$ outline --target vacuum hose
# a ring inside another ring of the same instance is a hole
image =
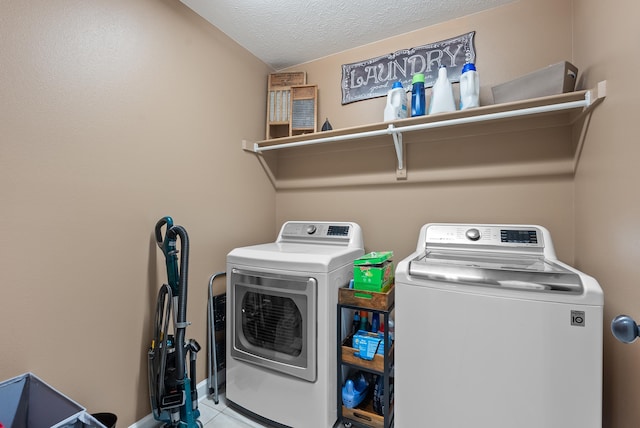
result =
[[[186,348],[180,345],[185,344],[185,333],[187,325],[186,317],[187,307],[188,264],[189,250],[189,240],[187,232],[182,226],[176,225],[168,229],[166,233],[167,239],[174,240],[179,236],[181,243],[181,252],[180,256],[178,298],[176,337],[176,344],[179,344],[176,348],[176,376],[179,383],[183,385],[185,376]]]

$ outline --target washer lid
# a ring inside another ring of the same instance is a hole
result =
[[[548,291],[564,293],[579,294],[583,293],[583,286],[580,275],[552,261],[540,256],[523,255],[454,250],[456,251],[439,250],[425,252],[409,262],[409,275],[439,281],[461,283],[480,286],[542,292]]]

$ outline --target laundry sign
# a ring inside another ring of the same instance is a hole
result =
[[[400,81],[405,89],[409,89],[412,84],[412,78],[415,73],[423,73],[425,77],[425,87],[431,87],[435,82],[441,65],[446,66],[450,82],[459,82],[462,68],[466,62],[475,62],[474,31],[463,35],[437,42],[408,49],[400,50],[390,54],[354,63],[342,64],[342,104],[383,96],[390,90],[394,82]]]

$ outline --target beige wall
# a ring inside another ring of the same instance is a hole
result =
[[[637,402],[640,395],[640,344],[626,345],[616,341],[609,332],[609,324],[616,315],[625,313],[640,321],[640,288],[638,282],[640,275],[640,201],[637,196],[637,186],[640,181],[640,169],[637,164],[640,157],[638,110],[639,86],[634,83],[634,74],[640,67],[640,59],[636,53],[640,32],[637,19],[640,13],[640,6],[637,2],[629,0],[608,4],[590,0],[575,0],[575,60],[584,70],[583,77],[586,85],[592,85],[601,80],[607,80],[607,98],[593,114],[575,181],[575,244],[576,264],[599,279],[605,292],[605,341],[604,365],[605,427],[634,428],[640,426],[640,407]]]
[[[342,189],[280,192],[277,196],[277,216],[279,220],[294,219],[306,219],[355,221],[363,228],[366,251],[393,250],[398,261],[415,251],[420,227],[427,222],[517,222],[548,225],[554,233],[554,238],[559,256],[567,261],[572,255],[571,245],[573,237],[570,227],[563,227],[572,223],[571,199],[572,183],[570,179],[551,179],[533,180],[481,181],[476,183],[385,187],[379,188],[365,188],[356,190]],[[540,201],[532,204],[532,199]]]
[[[474,172],[479,165],[496,170],[559,150],[569,139],[568,134],[554,131],[536,131],[526,135],[517,132],[503,135],[485,135],[453,141],[443,135],[442,141],[414,142],[407,146],[408,178],[406,182],[391,180],[388,185],[284,190],[277,193],[277,220],[310,218],[352,220],[359,222],[364,229],[366,250],[393,250],[398,261],[414,250],[420,226],[428,222],[448,221],[461,222],[509,222],[542,224],[551,229],[559,258],[573,263],[573,181],[570,176],[514,177],[507,179],[481,178]],[[327,116],[335,129],[382,121],[385,97],[341,105],[341,65],[448,38],[476,30],[475,43],[483,104],[492,103],[491,86],[552,63],[572,59],[571,0],[517,1],[506,6],[427,28],[294,67],[307,72],[308,82],[319,84],[319,110],[321,123]],[[278,164],[278,175],[289,180],[309,175],[319,175],[339,165],[338,169],[349,170],[346,179],[351,180],[353,175],[370,173],[361,164],[350,163],[353,157],[366,158],[369,165],[386,163],[393,174],[394,156],[390,138],[387,147],[362,148],[368,143],[364,140],[355,155],[337,145],[332,148],[299,149],[297,153],[280,155],[295,160]],[[438,171],[445,177],[452,168],[466,176],[466,180],[417,182],[414,177]]]
[[[640,292],[636,282],[640,276],[640,226],[640,205],[634,188],[640,180],[638,135],[637,100],[640,93],[633,76],[640,67],[634,44],[639,37],[637,19],[640,6],[631,0],[611,5],[593,0],[554,1],[522,0],[506,6],[369,45],[296,67],[307,71],[310,83],[318,83],[320,88],[320,119],[329,118],[335,128],[359,125],[381,120],[384,98],[340,106],[340,65],[476,30],[477,65],[481,78],[483,102],[491,102],[490,86],[552,63],[568,59],[580,68],[579,88],[593,88],[602,80],[607,80],[607,98],[594,110],[575,177],[552,177],[420,184],[411,182],[411,156],[407,183],[374,187],[342,187],[306,190],[282,190],[277,193],[277,220],[282,221],[292,218],[334,218],[355,220],[364,227],[367,250],[394,250],[401,258],[414,249],[419,226],[430,221],[532,222],[547,225],[551,230],[559,257],[598,278],[605,292],[604,347],[604,395],[603,426],[607,428],[632,428],[640,425],[640,408],[637,404],[640,393],[640,346],[619,344],[609,332],[610,321],[618,314],[627,313],[640,322]],[[305,173],[295,169],[295,165],[280,170],[285,176]],[[445,142],[430,154],[441,158]],[[491,148],[491,141],[480,137],[477,142]],[[372,146],[372,162],[381,149]],[[342,151],[336,150],[338,161],[345,163]],[[322,168],[316,164],[312,169],[315,175]],[[511,136],[515,145],[522,141],[516,136]],[[429,155],[426,147],[421,155]],[[392,150],[384,154],[394,156]]]
[[[0,301],[0,380],[31,371],[90,410],[116,412],[119,426],[127,426],[149,413],[146,352],[150,342],[151,318],[160,284],[166,281],[164,260],[151,237],[158,218],[169,214],[190,234],[189,304],[187,337],[196,339],[206,350],[205,315],[208,276],[225,268],[225,254],[236,246],[274,239],[275,194],[256,159],[240,149],[242,138],[262,139],[267,67],[176,0],[121,0],[85,1],[57,0],[34,2],[4,0],[0,17],[0,100],[0,237],[0,264],[2,297]],[[205,351],[200,353],[198,382],[205,378]],[[217,293],[224,289],[224,283],[216,284]]]
[[[292,68],[307,71],[307,83],[319,85],[319,116],[321,124],[327,116],[335,129],[382,121],[385,97],[341,105],[341,65],[387,54],[397,50],[434,42],[470,32],[475,30],[476,65],[480,75],[481,91],[481,103],[492,103],[491,86],[511,79],[536,69],[571,57],[572,42],[571,25],[571,0],[566,0],[520,0],[508,5],[387,39]]]
[[[538,223],[550,227],[560,258],[599,278],[605,290],[605,427],[626,428],[639,426],[640,347],[618,344],[608,333],[608,323],[616,313],[626,312],[640,320],[637,303],[638,209],[633,187],[638,180],[634,117],[637,89],[629,91],[632,71],[640,67],[632,52],[639,6],[628,0],[612,9],[594,0],[527,0],[362,47],[300,66],[320,89],[319,121],[329,118],[335,129],[380,121],[384,98],[340,106],[340,65],[475,30],[483,103],[491,102],[490,86],[566,58],[581,68],[583,88],[607,79],[608,97],[594,112],[576,177],[552,176],[419,183],[274,191],[254,156],[240,150],[240,140],[260,140],[264,133],[264,90],[267,67],[177,1],[54,1],[33,3],[9,0],[0,15],[2,66],[0,72],[2,139],[0,146],[0,231],[4,245],[0,251],[2,278],[0,380],[31,370],[92,411],[115,411],[124,427],[149,413],[146,379],[146,355],[157,289],[165,279],[163,262],[150,233],[159,217],[170,214],[190,232],[191,246],[188,335],[205,344],[206,283],[210,274],[224,268],[225,254],[233,247],[270,240],[285,219],[355,220],[363,226],[368,250],[395,250],[397,260],[415,249],[418,227],[430,221],[508,222]],[[435,144],[432,154],[446,162],[454,154],[442,144]],[[412,151],[414,157],[430,156],[429,147]],[[204,351],[200,356],[198,381],[204,378]],[[408,157],[420,169],[434,166]],[[492,143],[482,136],[476,143],[489,147]],[[562,134],[539,138],[561,141]],[[456,166],[472,169],[471,161]]]

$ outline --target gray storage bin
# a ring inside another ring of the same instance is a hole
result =
[[[99,422],[87,415],[84,408],[77,403],[62,394],[31,373],[27,373],[0,383],[0,421],[5,427],[18,428],[45,428],[78,427],[84,426],[104,428]],[[88,425],[75,425],[83,421],[87,421]]]
[[[573,64],[565,61],[550,65],[546,67],[510,81],[492,87],[494,103],[498,104],[565,93],[574,91],[577,78],[578,70]]]

